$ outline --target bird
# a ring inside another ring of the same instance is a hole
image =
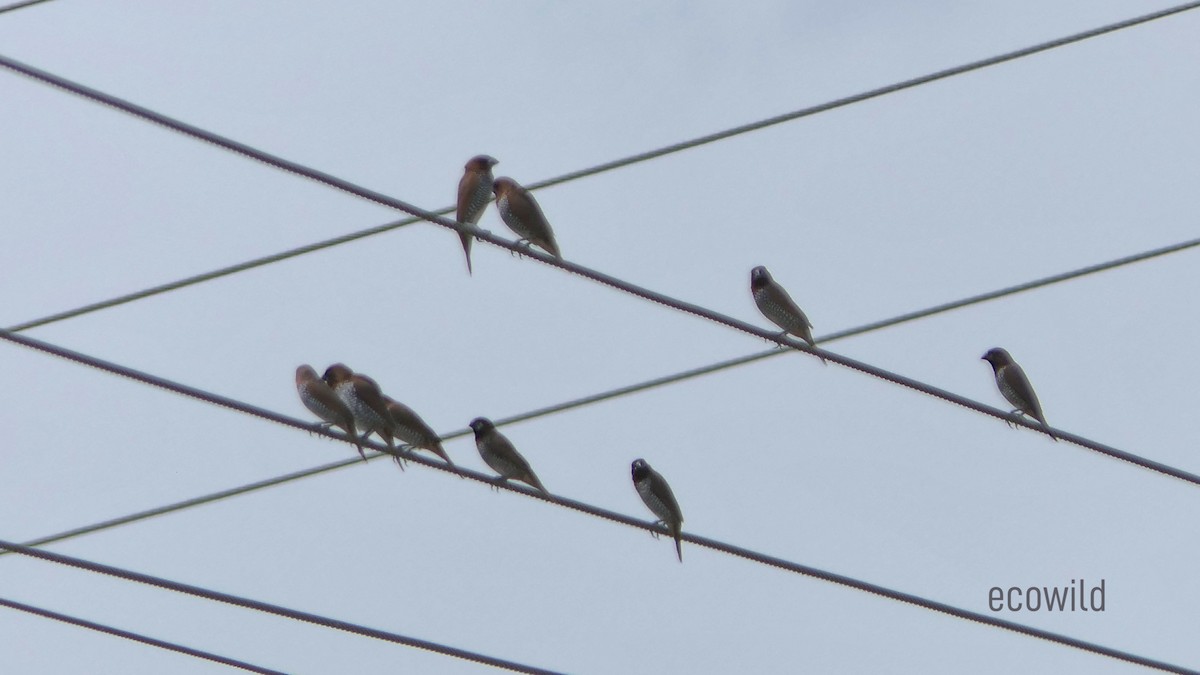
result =
[[[511,442],[497,430],[493,422],[486,418],[479,417],[472,420],[469,425],[475,436],[477,448],[483,460],[500,475],[501,482],[506,482],[511,479],[523,482],[548,495],[550,494],[532,470],[528,462],[517,451]]]
[[[335,363],[327,368],[323,376],[324,380],[352,412],[357,426],[363,433],[364,440],[372,433],[379,435],[391,449],[395,449],[392,430],[394,425],[380,389],[374,380],[364,375],[354,372],[343,363]]]
[[[1036,394],[1022,368],[1014,361],[1009,353],[1003,348],[991,348],[980,358],[989,362],[993,369],[997,386],[1003,396],[1015,409],[1011,412],[1027,415],[1040,423],[1052,440],[1058,440],[1049,427]]]
[[[411,408],[384,395],[384,399],[388,411],[395,424],[392,430],[395,437],[415,448],[424,449],[434,453],[443,459],[449,466],[454,467],[453,463],[444,449],[438,436],[429,425],[424,422]]]
[[[632,462],[631,469],[633,485],[644,503],[659,519],[656,524],[665,526],[675,541],[678,559],[682,563],[681,542],[681,529],[683,521],[681,510],[670,487],[661,474],[656,471],[643,459],[639,458]]]
[[[356,431],[353,413],[325,381],[321,379],[310,365],[304,364],[296,368],[295,380],[298,393],[302,402],[306,408],[323,420],[323,426],[333,425],[342,428],[353,441],[365,462],[365,452]]]
[[[811,331],[812,326],[805,314],[792,299],[785,289],[776,282],[764,266],[755,266],[751,272],[751,289],[754,300],[761,313],[783,330],[782,335],[790,334],[802,339],[815,349],[816,344]],[[824,364],[826,360],[818,354]]]
[[[458,188],[456,219],[459,223],[476,225],[485,210],[492,193],[493,178],[491,168],[499,161],[487,155],[477,155],[466,163]],[[459,233],[466,258],[469,274],[472,273],[471,254],[472,235],[466,232]]]
[[[558,259],[562,258],[552,230],[542,211],[530,192],[510,178],[502,177],[495,180],[493,184],[497,207],[502,219],[509,228],[520,237],[522,242],[539,246]]]

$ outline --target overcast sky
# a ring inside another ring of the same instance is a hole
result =
[[[1156,10],[1168,3],[1107,0],[964,2],[606,2],[602,3],[170,2],[59,0],[0,15],[0,53],[430,210],[451,205],[464,161],[481,152],[500,159],[496,172],[526,183]],[[747,286],[750,268],[765,264],[807,312],[818,335],[1197,236],[1200,210],[1200,12],[1193,12],[538,192],[565,258],[761,325]],[[997,617],[1200,669],[1199,487],[1132,466],[798,353],[503,429],[553,492],[649,520],[629,480],[629,462],[642,456],[672,483],[689,531],[989,615],[988,589],[1106,582],[1105,612],[998,612]],[[52,550],[547,668],[583,673],[742,672],[1133,673],[1141,668],[684,545],[682,566],[669,541],[436,471],[378,461],[53,545]],[[480,415],[498,418],[767,348],[767,343],[477,243],[470,277],[456,235],[421,224],[28,332],[31,336],[307,420],[292,385],[295,366],[345,361],[448,434]],[[1,325],[8,325],[396,219],[401,215],[4,71],[0,76]],[[1002,345],[1025,367],[1052,425],[1185,470],[1199,472],[1195,293],[1200,277],[1194,250],[830,344],[828,349],[1003,407],[982,353]],[[0,539],[20,541],[352,456],[354,448],[2,343],[6,377]],[[0,559],[0,595],[294,673],[480,672],[473,664],[7,555]],[[0,649],[11,672],[208,673],[223,667],[18,613],[0,610]],[[486,471],[469,437],[446,444],[456,463]],[[494,207],[479,225],[507,235]]]

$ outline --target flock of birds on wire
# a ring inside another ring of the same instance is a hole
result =
[[[296,386],[303,405],[322,420],[325,426],[337,426],[347,433],[365,462],[366,456],[361,442],[374,432],[396,453],[393,457],[403,470],[403,454],[396,451],[395,438],[413,448],[436,453],[450,468],[455,466],[443,447],[439,435],[409,407],[384,395],[376,381],[340,363],[330,365],[320,377],[307,363],[296,368]],[[475,227],[494,193],[497,208],[504,223],[521,238],[517,245],[535,245],[561,260],[561,254],[549,222],[530,192],[508,177],[493,179],[491,168],[499,161],[484,154],[467,161],[458,191],[456,220],[464,225]],[[522,455],[488,418],[478,417],[469,422],[482,460],[498,474],[500,482],[520,481],[545,494],[550,494]],[[763,315],[782,330],[781,337],[791,334],[816,349],[809,320],[783,287],[777,284],[763,265],[751,270],[750,285],[753,299]],[[1040,403],[1026,375],[1005,349],[993,347],[981,357],[992,365],[997,386],[1016,413],[1034,418],[1052,439],[1057,440],[1046,422]],[[631,464],[632,481],[639,496],[675,540],[677,555],[682,563],[681,540],[682,512],[666,480],[643,459],[637,459]],[[472,235],[466,231],[459,232],[470,273]]]

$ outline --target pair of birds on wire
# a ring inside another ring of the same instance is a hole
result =
[[[781,329],[783,337],[789,334],[804,340],[811,347],[816,348],[816,343],[812,335],[812,326],[806,316],[782,286],[776,283],[764,266],[757,266],[751,271],[751,290],[756,304],[762,314]],[[1039,422],[1051,439],[1058,440],[1048,425],[1037,396],[1024,371],[1004,348],[992,348],[983,355],[982,359],[988,361],[993,368],[996,384],[1001,394],[1014,408],[1011,413],[1026,415]],[[825,359],[818,353],[823,363]]]
[[[530,192],[509,177],[493,178],[492,167],[499,161],[487,155],[478,155],[468,161],[458,187],[456,220],[460,223],[476,227],[492,196],[494,195],[498,211],[503,221],[520,239],[519,243],[538,246],[561,260],[561,254],[550,225],[539,205]],[[466,259],[469,273],[473,270],[470,255],[473,237],[469,232],[459,232]]]
[[[455,466],[442,446],[439,436],[410,408],[383,394],[378,384],[370,377],[353,371],[343,363],[337,363],[328,367],[322,377],[307,363],[296,368],[295,379],[297,392],[304,406],[327,425],[340,428],[352,439],[364,461],[366,457],[362,442],[374,432],[394,451],[393,458],[402,469],[404,452],[396,449],[394,439],[398,439],[412,447],[433,452],[451,467]],[[549,493],[526,460],[488,418],[478,417],[468,423],[475,436],[477,450],[487,465],[497,472],[502,482],[513,480],[525,483],[545,494]],[[682,563],[681,542],[682,513],[666,480],[641,458],[632,463],[632,479],[637,493],[675,540],[678,558]]]

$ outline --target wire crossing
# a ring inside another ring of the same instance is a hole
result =
[[[822,336],[819,342],[829,342],[866,333],[968,306],[996,299],[1200,246],[1200,239],[1193,239],[1034,280],[915,311]],[[348,459],[302,470],[154,508],[44,536],[23,543],[28,546],[40,546],[248,493],[358,464],[357,459]],[[722,361],[559,403],[496,420],[497,426],[505,426],[687,380],[787,353],[776,348]],[[450,440],[466,435],[468,430],[459,430],[442,436],[442,440]],[[293,421],[303,427],[303,423],[279,416],[288,425]],[[346,438],[320,431],[340,440]],[[371,460],[386,452],[367,456]]]
[[[432,642],[301,611],[149,575],[7,542],[0,540],[0,547],[19,554],[83,570],[127,580],[193,596],[338,630],[350,633],[429,651],[507,670],[536,675],[556,675],[556,671],[552,671],[492,657]]]
[[[720,324],[779,345],[821,357],[825,360],[975,411],[1009,423],[1040,431],[1041,427],[1027,418],[992,407],[942,389],[845,356],[825,351],[693,303],[677,299],[573,262],[559,259],[497,236],[473,226],[456,222],[383,194],[253,148],[126,101],[10,59],[0,55],[0,65],[35,79],[123,111],[274,167],[321,183],[372,202],[408,213],[454,231],[471,234],[478,239],[643,299]],[[1199,485],[1200,476],[1099,443],[1074,434],[1054,429],[1058,438],[1079,446]],[[4,339],[21,342],[14,334],[8,332]],[[1197,1],[1181,7],[1190,8],[1200,5]],[[1159,12],[1154,16],[1165,16],[1175,12]]]
[[[795,350],[822,356],[826,360],[1006,422],[1043,432],[1039,423],[934,386],[842,355],[827,351],[694,304],[674,299],[587,268],[526,249],[520,249],[541,261],[594,279],[625,292],[689,313]],[[277,413],[174,382],[5,330],[0,330],[0,339],[5,340],[212,403],[291,426],[312,431],[314,427]],[[1052,428],[1058,438],[1087,449],[1200,486],[1200,476],[1072,433]],[[487,239],[502,242],[503,246],[514,250],[522,248],[510,242],[489,235]],[[344,438],[339,435],[328,434],[336,438]]]
[[[526,185],[527,189],[535,190],[602,173],[798,119],[1013,60],[1159,19],[1200,7],[1200,2],[1192,2],[1006,53],[917,77],[685,141],[579,170]],[[157,295],[382,233],[418,222],[423,218],[415,217],[392,222],[240,263],[28,321],[8,328],[18,332]],[[445,215],[455,211],[451,205],[431,213]],[[0,65],[12,68],[12,62]],[[22,74],[30,74],[16,68]]]
[[[0,598],[1,606],[35,615],[155,647],[184,654],[242,670],[265,675],[287,675],[286,673],[253,665],[246,662],[221,656],[215,654],[113,627],[7,599]]]
[[[1036,637],[1102,655],[1172,672],[1191,672],[1172,665],[1057,634],[990,617],[919,597],[763,554],[707,538],[685,533],[683,539],[697,545],[796,573],[836,583],[961,618]],[[175,383],[21,335],[0,331],[1,338],[74,361],[238,410],[290,426],[337,439],[347,440],[344,436],[257,407]],[[538,492],[510,483],[498,483],[495,477],[466,469],[451,467],[421,456],[409,455],[403,450],[392,450],[376,443],[364,443],[378,452],[397,455],[404,453],[409,461],[417,463],[604,519],[661,534],[668,534],[662,527],[615,512],[565,497]],[[53,556],[40,549],[0,541],[0,547],[15,552],[53,560]],[[356,463],[358,459],[350,459],[340,464]]]

